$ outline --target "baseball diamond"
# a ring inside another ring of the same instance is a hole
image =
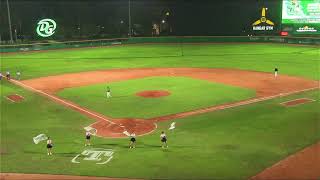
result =
[[[61,2],[50,0],[46,2],[8,0],[0,8],[4,15],[5,28],[0,27],[0,118],[0,179],[16,180],[53,179],[167,179],[276,180],[316,180],[320,178],[320,117],[320,40],[317,23],[320,18],[308,11],[317,11],[317,0],[298,1],[284,0],[277,2],[264,1],[240,2],[234,0],[226,1],[174,1],[167,2],[155,0],[104,0],[94,1],[78,0]],[[282,18],[275,13],[275,9],[282,9]]]

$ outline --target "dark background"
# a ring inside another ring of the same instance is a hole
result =
[[[275,24],[275,30],[270,32],[260,32],[261,35],[269,34],[278,35],[279,33],[281,18],[281,0],[131,0],[132,36],[152,36],[152,24],[155,23],[161,25],[161,29],[160,36],[174,35],[183,36],[202,36],[245,35],[252,34],[252,23],[256,20],[260,18],[262,7],[268,7],[267,18],[272,20]],[[103,38],[128,37],[128,0],[9,0],[13,35],[15,40],[15,30],[17,30],[17,39],[35,39],[39,38],[35,31],[38,21],[44,18],[49,18],[54,19],[57,23],[57,31],[50,39],[84,39]],[[2,40],[9,40],[9,32],[6,0],[0,0],[0,34]],[[167,11],[171,14],[169,16],[165,15]],[[161,22],[165,19],[165,23]]]

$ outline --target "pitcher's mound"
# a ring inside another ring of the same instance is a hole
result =
[[[151,90],[147,91],[144,91],[136,93],[137,96],[140,96],[146,98],[157,98],[165,96],[169,96],[170,94],[170,92],[162,90]]]

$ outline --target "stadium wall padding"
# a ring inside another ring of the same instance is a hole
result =
[[[306,37],[292,37],[270,36],[198,36],[194,37],[188,36],[182,36],[180,37],[135,37],[131,38],[111,39],[92,40],[78,41],[55,42],[47,43],[21,44],[5,45],[1,45],[1,53],[14,52],[32,51],[47,50],[55,49],[78,48],[91,47],[110,46],[130,44],[156,43],[177,43],[181,44],[186,43],[276,43],[293,44],[316,45],[320,45],[320,38]]]

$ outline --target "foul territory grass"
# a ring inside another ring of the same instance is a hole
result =
[[[313,46],[298,46],[283,44],[222,44],[186,44],[182,45],[176,44],[168,45],[137,45],[81,49],[65,50],[43,51],[26,53],[6,54],[0,54],[2,71],[10,71],[14,73],[19,70],[22,74],[22,79],[27,79],[44,76],[68,73],[73,72],[77,72],[106,69],[122,68],[161,67],[194,67],[217,68],[234,68],[268,72],[272,72],[276,66],[280,71],[280,74],[285,74],[319,80],[320,56],[320,48]]]
[[[188,111],[197,109],[245,99],[255,96],[255,91],[253,90],[209,82],[208,81],[182,77],[148,77],[150,78],[137,79],[111,83],[109,84],[101,84],[75,88],[68,88],[57,94],[82,106],[103,114],[110,117],[119,118],[149,118],[156,117]],[[150,90],[165,90],[172,94],[167,96],[156,98],[147,98],[135,95],[139,92]],[[110,86],[113,98],[106,99],[106,86]]]
[[[82,127],[92,123],[92,121],[78,113],[53,102],[45,98],[21,89],[2,81],[1,88],[1,172],[65,174],[114,177],[181,179],[247,179],[280,160],[320,140],[319,129],[319,91],[315,91],[287,97],[280,98],[250,105],[205,114],[176,120],[176,130],[167,133],[169,146],[167,150],[160,149],[159,134],[161,130],[166,130],[172,121],[165,122],[158,124],[158,129],[152,134],[137,138],[137,149],[127,149],[128,139],[113,139],[93,138],[93,147],[110,149],[114,150],[114,157],[108,164],[98,165],[89,161],[78,164],[71,163],[71,159],[84,150],[84,134]],[[32,137],[40,133],[47,133],[54,141],[54,156],[47,156],[44,142],[36,145],[32,141]],[[282,102],[303,97],[317,100],[306,104],[288,108],[278,104]],[[7,100],[4,96],[17,93],[23,95],[26,99],[19,103],[13,103]]]

